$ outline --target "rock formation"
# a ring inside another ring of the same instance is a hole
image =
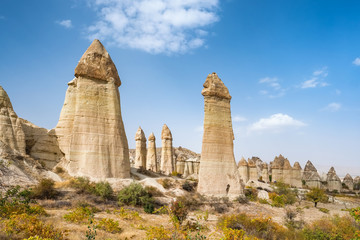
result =
[[[48,169],[53,169],[60,161],[64,155],[60,150],[55,132],[54,130],[48,130],[44,128],[39,127],[26,120],[21,119],[22,127],[24,131],[25,135],[26,145],[26,153],[30,155],[33,158],[38,160]]]
[[[157,158],[156,149],[156,145],[155,141],[156,139],[153,132],[152,132],[148,138],[148,148],[147,152],[146,169],[148,170],[152,170],[150,171],[157,172],[158,170]]]
[[[175,171],[175,167],[173,159],[172,139],[172,135],[170,130],[166,124],[164,124],[162,130],[161,136],[162,142],[161,161],[160,169],[161,173],[168,175]]]
[[[302,169],[299,163],[300,162],[295,162],[293,166],[292,171],[291,185],[297,187],[297,188],[301,188],[302,186]]]
[[[268,169],[269,167],[267,163],[265,162],[263,162],[261,168],[261,177],[264,182],[269,182],[269,174]]]
[[[350,174],[347,174],[344,178],[342,183],[351,191],[354,190],[354,183],[353,179]]]
[[[354,188],[353,186],[354,190],[360,190],[360,177],[358,176],[354,178]]]
[[[0,141],[7,145],[12,149],[24,154],[26,153],[25,135],[21,125],[21,121],[13,109],[12,105],[8,96],[4,89],[0,85]]]
[[[64,104],[61,112],[59,121],[55,129],[61,151],[65,154],[66,161],[63,166],[67,169],[70,175],[82,176],[86,176],[94,178],[126,178],[130,177],[130,168],[128,144],[121,115],[119,88],[121,82],[116,68],[108,53],[102,44],[98,40],[94,40],[80,60],[78,65],[75,70],[75,78],[69,82]]]
[[[273,182],[277,182],[281,181],[287,184],[291,184],[291,182],[292,168],[288,159],[284,157],[280,154],[280,155],[275,157],[273,163],[272,161],[270,169],[271,167],[272,180]]]
[[[316,168],[314,166],[311,162],[312,161],[307,161],[303,173],[302,180],[305,181],[306,185],[310,188],[320,188],[321,186],[321,180]]]
[[[257,181],[259,179],[261,172],[261,170],[259,168],[262,163],[261,159],[257,157],[253,157],[250,159],[249,157],[248,162],[249,176],[249,180]]]
[[[235,197],[242,193],[242,187],[234,156],[233,145],[234,136],[233,132],[230,107],[230,103],[231,97],[228,90],[216,73],[212,73],[207,76],[202,93],[205,102],[204,113],[204,128],[200,166],[199,173],[199,181],[197,190],[200,194],[219,196],[227,196]]]
[[[145,169],[146,167],[146,159],[147,155],[146,144],[146,138],[144,133],[140,126],[137,131],[135,136],[136,146],[135,158],[134,165],[135,168],[141,168]]]
[[[238,164],[238,168],[239,176],[245,184],[249,181],[249,171],[248,162],[244,159],[246,158],[242,157]]]
[[[327,180],[326,178],[327,185],[327,189],[330,191],[335,191],[333,190],[340,192],[342,187],[341,181],[339,177],[338,177],[334,168],[335,167],[331,167],[328,173],[327,174]]]

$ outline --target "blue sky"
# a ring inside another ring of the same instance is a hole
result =
[[[0,83],[8,93],[18,115],[40,126],[50,129],[56,126],[63,103],[68,82],[72,79],[77,62],[95,37],[100,39],[107,49],[117,67],[122,83],[120,91],[123,118],[130,147],[135,145],[134,136],[139,125],[147,135],[154,131],[159,147],[162,124],[166,123],[173,132],[174,146],[182,146],[200,153],[202,137],[203,109],[202,85],[210,72],[217,72],[233,96],[231,103],[235,141],[235,156],[237,161],[244,157],[257,156],[268,162],[281,153],[293,163],[298,160],[303,167],[307,160],[311,160],[321,173],[334,166],[339,174],[360,175],[360,1],[303,0],[299,1],[277,0],[272,1],[258,0],[105,0],[38,0],[34,1],[2,0],[0,4]]]

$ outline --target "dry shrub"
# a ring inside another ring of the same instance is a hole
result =
[[[101,229],[107,232],[114,233],[118,233],[122,232],[122,230],[119,225],[119,222],[114,220],[110,218],[102,218],[97,224],[97,228]]]
[[[152,197],[161,197],[165,195],[159,190],[155,187],[151,186],[146,186],[145,189]]]
[[[323,218],[319,220],[312,222],[312,224],[305,227],[303,231],[305,238],[310,240],[323,239],[354,239],[356,233],[359,229],[354,220],[349,217],[345,216],[341,217],[336,215],[332,217]]]
[[[240,229],[223,228],[223,233],[224,237],[221,239],[226,240],[243,240],[245,236],[246,236],[244,231]]]
[[[140,220],[142,219],[137,211],[133,211],[129,209],[126,209],[122,207],[118,210],[114,210],[114,214],[118,215],[121,218],[127,220]]]
[[[146,234],[148,240],[159,239],[164,240],[168,240],[172,239],[172,232],[164,228],[165,227],[161,225],[160,227],[155,227],[151,226],[147,229]]]
[[[133,182],[128,186],[122,189],[118,194],[118,203],[121,205],[125,205],[140,206],[144,206],[148,204],[153,204],[153,200],[151,196],[141,184]]]
[[[171,179],[167,178],[163,179],[161,181],[162,186],[166,189],[169,189],[173,187],[173,183],[172,183]]]
[[[180,202],[185,206],[191,211],[193,211],[199,209],[199,207],[203,205],[203,201],[201,201],[201,196],[197,194],[193,194],[187,193],[186,195],[180,196],[176,198],[176,201]]]
[[[32,197],[39,199],[55,199],[59,194],[59,193],[54,187],[55,182],[53,180],[49,179],[41,179],[41,180],[37,186],[33,189]]]
[[[51,225],[45,223],[38,219],[38,217],[34,215],[29,215],[24,213],[17,215],[12,215],[9,219],[5,221],[5,226],[4,230],[8,235],[20,234],[25,237],[38,236],[42,238],[48,238],[56,240],[60,240],[64,239],[64,232],[58,230]]]
[[[64,215],[64,219],[67,221],[77,223],[87,223],[88,219],[95,213],[98,212],[98,209],[92,207],[86,206],[82,206],[78,207],[74,210]]]

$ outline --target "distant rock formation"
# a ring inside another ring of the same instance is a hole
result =
[[[321,180],[316,168],[314,166],[311,162],[312,161],[307,161],[303,173],[302,180],[305,181],[306,185],[311,188],[320,188],[321,186]]]
[[[162,142],[161,161],[160,169],[161,173],[168,175],[175,171],[175,167],[173,158],[172,139],[172,135],[170,130],[166,124],[164,124],[162,130],[161,136]]]
[[[340,179],[337,175],[335,170],[332,166],[327,174],[327,178],[326,181],[327,183],[327,187],[326,185],[327,190],[332,191],[336,190],[336,191],[340,192],[342,188],[341,180]]]
[[[0,85],[0,141],[7,145],[12,149],[24,154],[26,153],[26,149],[25,136],[20,119],[17,115],[13,109],[10,99],[4,89]]]
[[[140,168],[145,169],[146,167],[146,159],[147,155],[146,142],[146,138],[144,133],[140,126],[137,131],[135,136],[136,146],[135,158],[134,165],[135,168]]]
[[[300,187],[302,186],[301,175],[301,167],[299,163],[297,161],[294,165],[294,169],[293,167],[291,167],[289,160],[280,154],[277,158],[277,155],[274,160],[271,164],[271,167],[272,181],[282,181],[285,183],[295,187]]]
[[[351,191],[354,190],[354,181],[350,174],[346,174],[346,176],[344,178],[342,183]]]
[[[180,174],[185,178],[189,176],[193,176],[198,174],[199,170],[200,159],[200,155],[193,152],[187,149],[180,147],[174,149],[174,159],[176,159],[176,172]]]
[[[255,181],[259,180],[259,179],[261,175],[261,169],[260,169],[263,163],[261,159],[257,157],[253,157],[250,159],[249,157],[248,162],[249,176],[249,180],[253,180]]]
[[[291,185],[295,187],[300,188],[302,187],[302,169],[299,162],[295,162],[293,166],[292,171]]]
[[[70,175],[79,176],[86,176],[94,178],[130,178],[129,149],[121,114],[119,88],[121,82],[116,68],[108,53],[99,40],[94,40],[80,60],[78,65],[75,70],[75,78],[69,82],[64,104],[61,112],[59,121],[55,129],[61,151],[65,154],[66,161],[63,165],[68,171]]]
[[[243,156],[240,161],[238,163],[238,168],[239,176],[245,184],[246,183],[249,181],[249,168],[248,163]]]
[[[202,93],[205,105],[204,110],[204,132],[203,136],[201,157],[199,173],[199,181],[197,190],[200,194],[219,196],[227,196],[235,197],[242,193],[242,187],[234,156],[233,145],[234,136],[233,132],[230,107],[230,103],[231,97],[227,88],[215,72],[207,76]]]
[[[146,168],[148,170],[150,170],[154,172],[158,172],[157,156],[156,149],[156,145],[155,141],[156,139],[154,133],[151,133],[148,138],[148,147],[147,151]]]
[[[354,178],[354,190],[360,190],[360,176],[358,176]]]

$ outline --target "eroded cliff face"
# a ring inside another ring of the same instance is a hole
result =
[[[26,153],[26,149],[25,136],[20,119],[17,115],[13,109],[12,105],[8,96],[5,90],[0,86],[0,141],[7,145],[12,149],[24,154]]]
[[[75,70],[75,78],[69,82],[64,104],[61,112],[59,121],[55,129],[61,151],[65,154],[66,161],[63,165],[71,175],[78,176],[86,176],[94,178],[126,178],[130,177],[129,149],[121,114],[120,101],[120,97],[118,89],[121,83],[116,68],[109,55],[99,40],[94,40],[80,60],[78,65]]]
[[[205,108],[204,106],[204,133],[203,137],[199,176],[198,192],[205,195],[224,196],[237,196],[242,193],[242,187],[234,156],[233,145],[234,136],[232,126],[230,104],[231,97],[228,90],[216,73],[209,74],[203,86],[202,94],[204,97]]]

